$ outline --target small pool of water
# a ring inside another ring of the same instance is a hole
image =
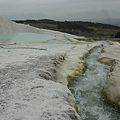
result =
[[[3,44],[11,44],[15,43],[24,44],[37,44],[41,42],[44,42],[45,41],[54,39],[56,37],[49,35],[45,34],[41,34],[29,33],[13,33],[11,34],[0,34],[0,43]]]
[[[120,120],[120,113],[119,113],[113,108],[106,103],[101,94],[102,87],[110,70],[110,68],[108,65],[102,64],[98,61],[98,57],[101,52],[101,47],[97,48],[96,48],[91,51],[91,54],[84,59],[87,64],[87,69],[85,73],[81,76],[79,76],[75,79],[71,80],[70,79],[71,85],[70,89],[76,99],[79,109],[79,113],[81,117],[81,120]]]

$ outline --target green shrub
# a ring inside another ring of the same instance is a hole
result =
[[[116,33],[115,38],[120,38],[120,31]]]

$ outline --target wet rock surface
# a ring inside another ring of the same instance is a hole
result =
[[[114,43],[110,45],[104,49],[105,51],[100,57],[101,61],[105,63],[106,63],[111,66],[111,71],[108,76],[107,81],[106,81],[104,86],[103,89],[103,93],[108,101],[109,102],[114,106],[116,106],[120,111],[120,43],[116,42],[112,42]]]
[[[95,120],[104,120],[102,119],[109,120],[116,120],[120,119],[120,115],[119,112],[115,111],[117,110],[115,109],[108,104],[106,103],[104,98],[101,94],[102,88],[105,81],[110,70],[110,68],[108,65],[100,63],[98,60],[98,56],[100,55],[101,51],[102,48],[100,46],[95,48],[90,51],[90,55],[89,53],[84,59],[87,65],[87,68],[84,74],[79,76],[75,78],[70,80],[71,84],[70,85],[70,89],[75,97],[77,102],[77,104],[79,107],[78,112],[81,117],[82,120],[88,120],[86,119]],[[111,61],[111,63],[112,63],[114,64],[115,63]]]
[[[80,58],[93,47],[100,43],[90,43],[76,40],[79,39],[86,39],[83,37],[79,37],[77,36],[50,30],[40,29],[35,28],[28,25],[23,25],[15,23],[0,17],[0,33],[14,33],[25,32],[45,34],[54,36],[56,38],[52,40],[48,40],[44,42],[40,42],[39,44],[34,44],[28,45],[30,44],[23,45],[16,43],[11,44],[11,43],[4,44],[0,44],[0,119],[3,120],[80,120],[80,117],[75,110],[75,100],[69,89],[67,87],[68,83],[67,78],[68,75],[72,75],[76,72],[81,72],[83,70],[79,68],[79,71],[78,70],[78,66],[84,67],[83,62]]]

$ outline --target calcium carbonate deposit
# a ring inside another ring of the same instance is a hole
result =
[[[68,88],[69,86],[68,79],[77,75],[82,74],[85,69],[85,63],[83,59],[82,59],[85,54],[91,49],[101,43],[97,42],[92,43],[81,41],[87,38],[81,37],[60,32],[50,30],[40,29],[27,25],[18,24],[4,18],[0,16],[0,120],[82,120],[76,111],[77,109],[76,101],[71,92]],[[80,42],[77,39],[81,40]]]
[[[71,81],[75,81],[71,83],[71,90],[75,97],[79,106],[79,114],[81,115],[81,119],[84,120],[89,120],[87,119],[94,120],[118,120],[120,119],[120,115],[118,111],[106,103],[102,95],[101,94],[101,90],[106,78],[108,73],[109,73],[110,67],[109,65],[103,64],[98,61],[98,57],[101,52],[102,48],[103,47],[97,47],[99,48],[95,48],[90,52],[89,56],[85,57],[84,61],[85,60],[87,64],[87,69],[85,73],[81,76],[79,76],[75,79]]]

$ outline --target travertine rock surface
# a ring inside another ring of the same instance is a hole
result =
[[[0,120],[80,120],[80,116],[77,113],[75,109],[75,100],[69,89],[67,87],[68,83],[67,76],[72,75],[79,73],[83,70],[79,68],[83,66],[83,62],[80,58],[93,47],[100,43],[89,43],[81,41],[81,42],[75,39],[76,38],[86,39],[83,37],[79,37],[72,35],[64,33],[49,30],[39,29],[32,27],[28,25],[20,25],[0,17],[0,33],[3,34],[3,33],[28,32],[46,34],[55,36],[56,38],[53,40],[42,42],[38,44],[9,44],[0,44]]]
[[[107,47],[104,49],[104,53],[102,53],[102,55],[100,57],[101,61],[105,63],[106,63],[111,66],[111,71],[108,76],[107,81],[106,81],[104,86],[103,88],[103,92],[108,101],[112,103],[114,105],[120,110],[120,43],[116,42],[113,42],[113,44],[111,44]]]

